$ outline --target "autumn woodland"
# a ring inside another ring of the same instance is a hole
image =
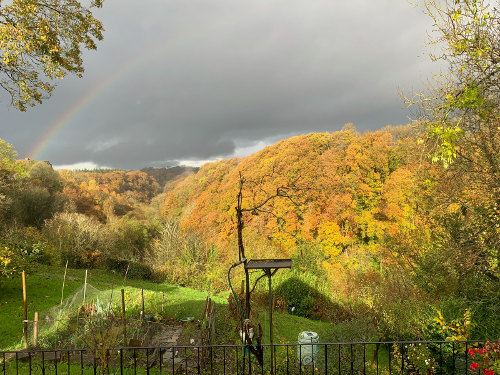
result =
[[[273,276],[272,306],[281,319],[300,316],[310,324],[326,324],[321,340],[333,342],[412,340],[498,340],[500,336],[500,97],[499,10],[480,0],[447,1],[445,8],[431,0],[422,2],[423,10],[435,21],[438,36],[432,41],[440,52],[431,58],[447,63],[450,71],[437,76],[427,93],[401,93],[402,101],[418,113],[418,118],[405,125],[372,126],[371,130],[358,131],[352,122],[325,132],[313,132],[284,139],[246,157],[223,159],[194,168],[179,166],[171,168],[68,170],[55,170],[49,161],[19,158],[14,146],[0,138],[0,315],[5,319],[22,308],[14,297],[20,275],[43,278],[50,272],[83,272],[95,270],[110,280],[108,311],[126,321],[124,289],[121,304],[112,305],[115,286],[132,279],[153,289],[158,285],[167,285],[172,294],[185,287],[218,298],[219,324],[225,324],[220,341],[238,342],[239,309],[227,282],[229,276],[242,303],[245,290],[256,283],[259,273],[244,274],[241,266],[228,275],[231,266],[246,259],[292,259],[292,267]],[[14,104],[23,110],[41,101],[52,89],[31,72],[31,86],[14,81],[6,85]],[[251,296],[249,323],[256,327],[269,303],[266,284],[258,283]],[[68,72],[81,70],[80,51],[72,48],[73,54],[43,61],[55,70],[46,72],[51,79],[60,63]],[[186,321],[184,309],[166,313],[163,292],[150,319]],[[0,70],[29,68],[19,58],[34,51],[31,46],[26,52],[4,54]],[[96,48],[88,33],[101,40],[101,24],[88,14],[86,26],[80,32],[87,36],[87,48]],[[473,363],[486,373],[499,364],[498,345],[490,347],[486,364]],[[80,321],[80,314],[93,315],[101,306],[94,301],[89,313],[76,306],[68,322]],[[0,48],[4,49],[10,34],[0,21]],[[143,305],[136,308],[144,322],[144,286],[139,287]],[[58,326],[57,340],[66,335],[65,326]],[[391,357],[400,358],[388,346],[389,372]],[[31,9],[7,8],[14,14]],[[66,341],[48,341],[47,346],[60,344]],[[42,56],[51,45],[37,50]],[[101,347],[117,343],[100,341]],[[57,45],[57,33],[49,39]],[[63,283],[60,307],[65,296]],[[77,64],[68,65],[65,56]],[[455,365],[454,349],[449,352]],[[128,345],[126,331],[122,344]],[[101,340],[112,337],[103,333]]]
[[[351,123],[334,133],[313,133],[283,140],[248,157],[208,163],[198,170],[182,170],[161,186],[148,172],[115,170],[77,171],[54,171],[48,163],[41,161],[16,161],[11,145],[1,143],[4,156],[2,210],[2,277],[7,277],[37,262],[81,268],[97,267],[121,270],[122,261],[129,262],[136,276],[217,292],[227,291],[226,271],[238,258],[235,201],[241,181],[243,208],[256,206],[282,189],[287,192],[271,199],[257,210],[243,212],[243,238],[248,258],[292,258],[293,268],[276,276],[276,307],[285,313],[294,305],[295,315],[358,327],[349,338],[370,340],[415,338],[430,339],[495,337],[500,331],[499,308],[497,198],[488,185],[475,180],[459,165],[446,168],[428,159],[429,145],[422,136],[422,123],[403,126],[390,126],[378,131],[359,133]]]

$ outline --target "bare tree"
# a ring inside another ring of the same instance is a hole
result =
[[[263,176],[257,180],[250,180],[244,177],[240,170],[239,177],[239,188],[237,196],[237,204],[235,208],[236,212],[238,245],[238,253],[239,261],[241,261],[246,265],[247,261],[243,239],[243,235],[244,221],[243,217],[244,213],[249,212],[254,215],[263,214],[274,216],[278,222],[284,222],[284,218],[277,215],[270,204],[277,198],[289,200],[295,208],[300,206],[299,200],[301,193],[308,189],[299,185],[300,175],[289,181],[285,184],[273,187],[273,191],[265,188],[266,182],[274,178],[276,173],[274,166],[270,173]],[[251,290],[249,272],[245,266],[245,314],[247,318],[250,318],[251,309],[250,304],[250,296],[255,286]],[[251,203],[246,207],[244,207],[244,189],[247,185],[251,192]]]

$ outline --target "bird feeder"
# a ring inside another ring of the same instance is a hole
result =
[[[292,259],[253,259],[246,262],[245,267],[248,270],[262,270],[265,274],[261,276],[268,276],[268,281],[269,313],[269,328],[271,355],[271,374],[273,374],[274,365],[273,340],[273,326],[272,315],[273,305],[272,290],[272,283],[271,278],[279,269],[284,268],[291,268],[292,263]]]

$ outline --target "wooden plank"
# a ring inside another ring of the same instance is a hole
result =
[[[287,268],[291,268],[292,264],[292,259],[255,259],[253,260],[249,260],[245,265],[245,269],[270,269]]]

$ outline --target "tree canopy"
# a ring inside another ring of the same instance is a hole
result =
[[[432,157],[434,161],[440,161],[447,167],[457,158],[461,162],[469,162],[474,171],[484,173],[498,173],[499,160],[495,154],[499,147],[500,95],[500,10],[486,0],[423,0],[425,12],[433,19],[435,28],[431,36],[431,45],[435,45],[438,51],[431,56],[434,60],[443,62],[449,70],[436,76],[434,85],[428,93],[419,94],[417,100],[407,99],[410,104],[417,102],[421,105],[423,117],[428,122],[427,135],[434,143]]]
[[[53,80],[62,78],[69,73],[74,73],[80,77],[83,72],[82,49],[96,49],[96,41],[102,39],[103,25],[92,15],[92,8],[101,7],[103,0],[92,0],[88,6],[77,0],[14,0],[10,1],[0,0],[0,86],[11,95],[11,104],[24,112],[28,106],[33,106],[49,97],[54,88]]]
[[[481,254],[481,259],[487,259],[498,265],[498,254],[496,250],[500,243],[500,202],[499,198],[500,185],[500,10],[496,4],[487,0],[424,0],[425,11],[433,19],[435,26],[433,42],[439,51],[433,58],[447,64],[448,72],[436,76],[436,83],[430,92],[421,96],[420,102],[427,125],[426,133],[431,159],[435,162],[441,162],[448,170],[442,177],[454,188],[444,189],[439,203],[445,206],[456,205],[461,207],[462,215],[449,229],[460,227],[463,240],[456,236],[454,248],[474,249],[475,254]]]

